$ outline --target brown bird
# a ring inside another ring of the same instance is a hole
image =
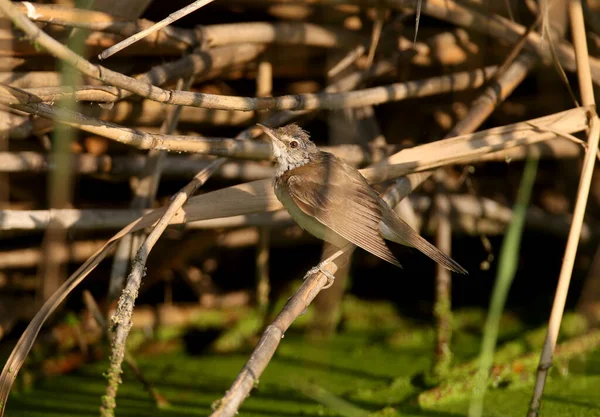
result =
[[[466,270],[453,260],[423,238],[398,216],[369,184],[359,171],[333,155],[319,150],[309,138],[309,134],[294,123],[277,129],[258,124],[271,140],[277,168],[274,184],[275,194],[299,226],[318,238],[330,242],[339,249],[351,243],[399,267],[402,267],[385,243],[385,239],[417,249],[446,268],[458,273],[467,274]],[[332,274],[324,273],[332,281]],[[318,269],[323,270],[320,264]]]

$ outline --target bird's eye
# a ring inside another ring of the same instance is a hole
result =
[[[298,143],[298,142],[294,140],[295,141],[291,141],[289,145],[292,148],[297,148],[299,144]]]

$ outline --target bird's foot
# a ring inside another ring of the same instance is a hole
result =
[[[327,278],[327,282],[325,286],[324,285],[322,289],[326,289],[330,288],[333,284],[335,280],[335,276],[331,273],[325,268],[328,264],[330,262],[324,261],[322,262],[321,262],[316,266],[310,269],[306,275],[306,277],[308,277],[315,274],[320,272]]]

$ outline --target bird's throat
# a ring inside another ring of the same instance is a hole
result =
[[[276,166],[276,177],[279,177],[289,171],[300,167],[305,165],[311,162],[311,160],[309,157],[297,158],[284,157],[279,159]]]

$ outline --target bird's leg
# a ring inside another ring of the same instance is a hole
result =
[[[331,259],[326,259],[318,264],[318,265],[310,269],[306,275],[305,274],[305,279],[312,275],[317,274],[315,273],[321,272],[327,279],[327,284],[321,289],[326,289],[330,288],[333,284],[335,280],[335,276],[326,269],[326,267],[331,261]]]
[[[319,272],[321,272],[327,279],[327,284],[321,289],[326,289],[330,288],[333,284],[335,280],[335,276],[326,269],[327,265],[341,255],[352,248],[355,245],[347,244],[323,261],[322,261],[316,266],[310,269],[307,273],[304,278],[305,279]]]

